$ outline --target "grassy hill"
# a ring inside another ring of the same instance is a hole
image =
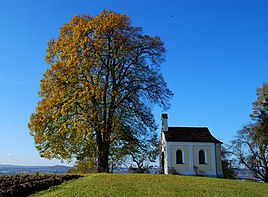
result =
[[[268,196],[268,184],[262,183],[243,181],[219,179],[213,178],[195,177],[168,175],[159,175],[137,174],[89,174],[82,178],[64,183],[62,185],[53,187],[48,190],[37,193],[33,196],[101,196]]]

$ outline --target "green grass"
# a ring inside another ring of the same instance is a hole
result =
[[[262,183],[244,181],[210,178],[185,176],[167,175],[157,175],[135,174],[125,174],[121,175],[115,174],[89,174],[82,178],[66,182],[61,185],[53,187],[45,191],[39,192],[33,196],[65,196],[139,196],[268,196],[268,184]]]

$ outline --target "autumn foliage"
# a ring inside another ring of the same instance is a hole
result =
[[[143,136],[155,131],[156,127],[152,112],[153,106],[157,105],[165,109],[169,107],[168,103],[172,96],[160,72],[160,65],[165,59],[165,48],[159,37],[152,37],[144,34],[141,28],[132,26],[130,18],[125,15],[109,11],[103,11],[95,17],[87,16],[76,16],[60,28],[59,37],[49,41],[45,60],[50,67],[44,74],[40,84],[39,95],[41,99],[38,103],[35,113],[31,114],[29,126],[30,132],[34,139],[37,149],[42,157],[62,159],[69,161],[74,158],[81,160],[85,158],[97,158],[98,172],[109,171],[109,157],[111,145],[115,151],[120,149],[131,141],[138,141]]]
[[[257,179],[268,183],[268,84],[264,83],[261,88],[257,88],[256,92],[257,100],[253,104],[253,113],[251,114],[252,122],[245,125],[238,131],[236,136],[234,140],[232,141],[233,149],[234,154],[236,155],[240,163],[252,171]]]

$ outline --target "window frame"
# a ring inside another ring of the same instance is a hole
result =
[[[176,164],[184,164],[184,151],[180,149],[177,149],[176,152],[175,156],[176,160]],[[178,158],[178,152],[181,152],[181,158]]]
[[[201,149],[198,151],[198,158],[199,164],[207,164],[207,155],[205,150]],[[203,155],[203,159],[201,161],[200,153],[203,153],[202,157]]]

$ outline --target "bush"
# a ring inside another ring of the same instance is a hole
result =
[[[8,196],[17,197],[15,196],[22,197],[27,196],[41,190],[47,189],[51,186],[57,185],[60,184],[65,181],[78,178],[82,176],[76,175],[17,175],[15,176],[0,176],[0,195],[1,197]]]
[[[172,166],[169,170],[169,174],[175,175],[179,175],[178,174],[175,168],[173,167]]]

